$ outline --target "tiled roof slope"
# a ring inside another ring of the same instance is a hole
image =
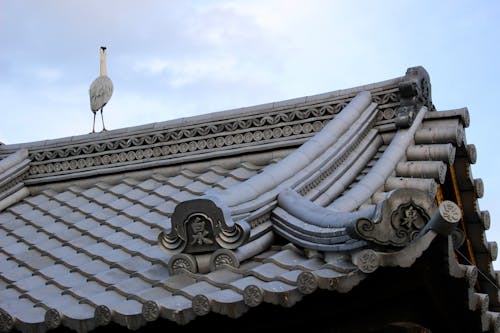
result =
[[[477,160],[474,146],[466,143],[465,130],[469,125],[468,109],[437,111],[432,103],[429,78],[425,69],[416,66],[401,77],[361,87],[252,107],[120,130],[40,142],[0,146],[0,331],[43,332],[63,326],[83,333],[113,322],[134,330],[161,318],[184,324],[213,311],[234,318],[263,303],[291,306],[319,288],[346,293],[381,267],[410,267],[438,236],[446,238],[451,247],[447,262],[450,276],[467,281],[469,309],[479,313],[482,331],[500,332],[497,274],[492,265],[497,253],[496,243],[486,241],[485,232],[489,227],[489,212],[479,210],[478,199],[484,194],[482,181],[472,177],[470,167]]]

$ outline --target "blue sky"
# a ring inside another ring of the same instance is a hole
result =
[[[493,226],[487,233],[488,241],[500,241],[500,190],[498,145],[500,141],[498,98],[500,77],[500,2],[491,0],[477,1],[365,1],[351,0],[339,1],[303,0],[188,1],[72,0],[0,0],[0,98],[1,102],[0,141],[7,144],[44,140],[89,133],[93,127],[88,92],[91,81],[99,75],[99,46],[108,46],[108,74],[114,83],[114,93],[104,112],[106,128],[114,129],[316,94],[385,80],[403,75],[408,67],[423,65],[430,74],[433,102],[439,110],[468,107],[472,124],[466,131],[467,143],[476,144],[478,161],[472,168],[473,178],[482,178],[485,185],[485,196],[479,200],[480,209],[490,211]]]

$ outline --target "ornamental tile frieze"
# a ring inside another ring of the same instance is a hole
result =
[[[213,152],[217,150],[243,148],[267,145],[277,141],[284,142],[292,142],[312,136],[323,128],[325,124],[343,109],[351,99],[344,98],[291,110],[285,108],[265,115],[260,114],[244,118],[214,122],[186,128],[172,128],[141,134],[136,134],[132,137],[124,138],[111,138],[104,142],[96,142],[43,150],[31,150],[29,157],[32,161],[28,178],[41,178],[53,175],[63,175],[100,169],[104,166],[112,166],[131,165],[148,161],[168,161],[175,162],[176,158]],[[380,119],[389,119],[395,115],[395,110],[399,102],[398,89],[394,88],[373,93],[373,101],[379,104]]]

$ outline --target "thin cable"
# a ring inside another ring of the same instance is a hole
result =
[[[456,250],[457,253],[461,255],[463,259],[469,263],[471,265],[476,266],[477,270],[478,269],[479,274],[480,274],[491,284],[498,290],[500,290],[500,287],[494,282],[485,274],[477,267],[477,265],[473,265],[467,257],[458,250]]]

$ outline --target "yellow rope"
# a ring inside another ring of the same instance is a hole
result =
[[[449,168],[452,181],[453,188],[457,204],[461,210],[462,216],[460,223],[461,223],[462,229],[465,235],[465,241],[466,243],[469,256],[473,265],[477,266],[477,265],[472,247],[470,240],[468,236],[467,230],[464,218],[464,211],[457,180],[456,175],[455,169],[453,165],[449,165]]]

